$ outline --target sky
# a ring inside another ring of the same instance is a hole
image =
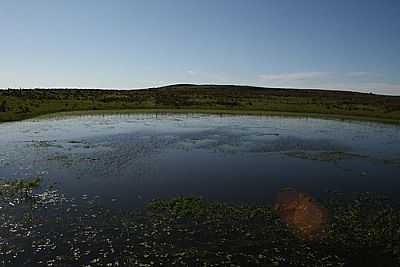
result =
[[[311,88],[324,88],[400,95],[400,0],[186,0],[0,0],[0,88],[64,88],[144,88],[179,83],[212,84],[234,84],[273,87]]]

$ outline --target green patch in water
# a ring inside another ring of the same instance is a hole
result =
[[[19,179],[10,181],[6,181],[0,182],[0,187],[1,189],[14,190],[26,190],[34,188],[40,186],[40,181],[42,180],[38,177],[31,177],[33,178],[25,179]]]
[[[163,210],[171,214],[174,214],[178,216],[194,216],[203,215],[208,213],[212,210],[220,206],[215,203],[207,201],[202,198],[196,197],[176,197],[178,198],[167,199],[163,199],[155,200],[148,204],[148,208],[155,210]]]
[[[84,142],[76,140],[70,140],[72,141],[68,141],[68,143],[73,144],[80,144]]]
[[[102,208],[86,197],[79,201],[64,199],[63,195],[52,191],[46,191],[33,196],[35,203],[35,220],[31,220],[32,209],[20,210],[29,219],[21,220],[19,215],[11,213],[2,218],[5,222],[0,230],[8,244],[1,252],[11,251],[5,257],[6,266],[21,266],[18,261],[29,262],[54,262],[54,266],[198,266],[262,266],[399,266],[400,262],[400,211],[398,207],[370,194],[365,194],[352,199],[343,198],[337,193],[322,203],[329,210],[329,220],[324,232],[316,239],[305,239],[295,234],[291,228],[281,221],[275,209],[268,205],[259,206],[239,205],[207,200],[199,197],[182,197],[154,200],[143,210],[122,213]],[[20,207],[15,199],[6,198],[3,202],[9,212]],[[32,244],[30,253],[25,253],[21,244]],[[57,232],[51,231],[57,224]],[[75,253],[86,250],[87,254]],[[10,201],[17,204],[9,206]]]
[[[400,159],[387,159],[383,160],[384,164],[399,166],[400,168]]]
[[[367,158],[367,156],[362,155],[354,153],[343,151],[306,151],[301,150],[297,151],[292,151],[286,152],[286,156],[292,157],[309,160],[320,161],[337,161],[349,159],[360,158]]]
[[[50,157],[47,159],[50,161],[65,161],[69,158],[65,155],[55,155]]]
[[[52,148],[50,147],[57,148],[63,148],[63,146],[58,144],[55,144],[56,141],[32,141],[32,145],[35,147],[40,148]]]

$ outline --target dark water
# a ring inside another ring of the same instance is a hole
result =
[[[284,187],[293,187],[320,197],[327,191],[354,192],[370,191],[384,194],[394,199],[400,199],[400,127],[376,123],[303,118],[247,116],[232,116],[177,114],[109,114],[53,117],[0,124],[0,179],[24,178],[39,176],[44,182],[44,186],[54,184],[67,195],[79,197],[86,194],[97,197],[105,204],[117,207],[139,207],[150,199],[180,195],[201,195],[211,199],[235,202],[263,203],[272,201],[277,191]]]

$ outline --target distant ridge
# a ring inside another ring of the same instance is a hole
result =
[[[116,88],[86,88],[70,87],[62,88],[64,87],[48,88],[0,88],[0,90],[65,90],[92,90],[115,91],[135,91],[139,90],[176,89],[180,89],[184,88],[191,89],[196,89],[194,88],[202,89],[206,88],[208,89],[212,88],[225,90],[228,89],[256,90],[270,90],[275,91],[288,90],[292,91],[313,92],[317,92],[321,91],[321,93],[332,92],[338,94],[362,94],[382,96],[389,96],[400,97],[396,95],[390,95],[380,94],[369,92],[362,92],[355,90],[349,89],[337,90],[339,89],[318,88],[314,88],[310,89],[306,88],[274,87],[249,86],[247,85],[221,84],[184,84],[186,83],[178,84],[180,83],[168,85],[144,88],[126,88],[122,89]]]
[[[0,121],[18,120],[56,112],[99,110],[124,110],[166,112],[195,112],[249,114],[278,114],[304,116],[324,116],[373,120],[400,123],[400,96],[374,95],[376,94],[348,91],[313,89],[272,88],[236,85],[210,85],[176,84],[166,86],[143,89],[118,90],[112,89],[16,89],[0,91]]]

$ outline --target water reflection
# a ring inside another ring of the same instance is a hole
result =
[[[399,198],[400,179],[400,127],[366,122],[351,122],[314,119],[259,116],[231,116],[176,114],[106,114],[100,115],[55,117],[0,124],[0,179],[28,178],[38,176],[46,183],[55,183],[68,195],[80,196],[86,194],[98,195],[105,200],[118,197],[119,205],[139,206],[151,199],[181,195],[200,195],[211,199],[233,202],[245,202],[259,204],[271,203],[280,189],[284,187],[293,187],[319,197],[324,190],[347,191],[372,191],[382,193],[393,198]]]

